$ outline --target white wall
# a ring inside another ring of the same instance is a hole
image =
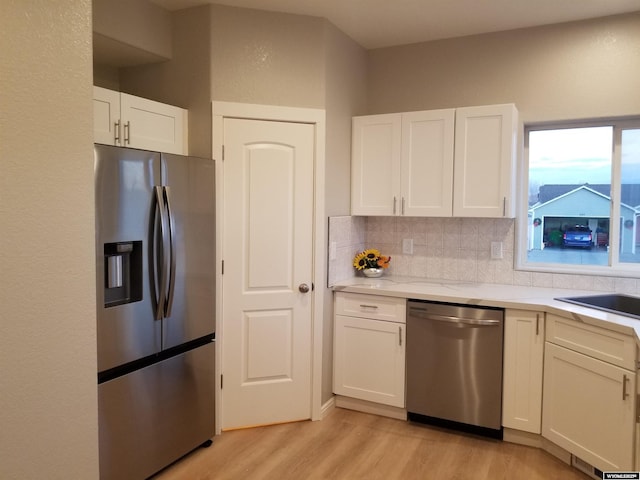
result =
[[[0,477],[4,480],[45,479],[96,479],[98,475],[95,296],[93,159],[92,149],[91,0],[1,0],[0,6],[0,268]]]

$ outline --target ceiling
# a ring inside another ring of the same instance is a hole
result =
[[[323,17],[327,19],[365,48],[369,49],[484,33],[573,21],[631,12],[640,11],[640,0],[150,0],[168,10],[175,10],[212,3],[265,10]]]

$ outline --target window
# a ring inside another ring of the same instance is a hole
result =
[[[532,126],[525,129],[525,149],[526,163],[524,183],[529,188],[523,194],[519,228],[519,245],[518,268],[557,272],[577,272],[636,276],[640,274],[640,125],[639,119],[585,124]]]

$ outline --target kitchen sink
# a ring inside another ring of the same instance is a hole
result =
[[[627,316],[640,320],[640,297],[638,297],[622,294],[603,294],[601,295],[595,295],[572,297],[566,297],[554,298],[557,300],[605,311]]]

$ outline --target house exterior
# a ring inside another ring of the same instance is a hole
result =
[[[611,205],[610,196],[610,185],[586,185],[545,185],[540,188],[539,200],[529,208],[529,249],[542,249],[546,246],[560,246],[563,233],[567,227],[574,225],[584,225],[589,227],[593,233],[593,246],[604,247],[608,246],[609,222]],[[640,213],[638,209],[627,204],[624,200],[636,204],[640,203],[640,185],[623,185],[621,211],[620,210],[621,253],[635,253],[636,247],[636,233],[637,225],[636,218]]]

